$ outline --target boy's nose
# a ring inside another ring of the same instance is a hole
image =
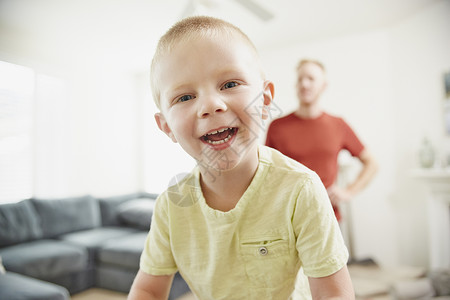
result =
[[[205,118],[212,115],[216,113],[224,112],[227,110],[227,106],[225,102],[217,95],[210,95],[212,96],[207,96],[202,99],[199,101],[200,105],[198,112],[198,117],[201,118]]]

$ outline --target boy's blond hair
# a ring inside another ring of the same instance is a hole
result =
[[[176,44],[182,41],[185,41],[198,36],[202,37],[212,36],[220,34],[230,37],[237,33],[249,46],[254,53],[259,62],[259,57],[256,48],[246,34],[242,32],[239,28],[232,24],[223,20],[207,16],[195,16],[183,19],[174,24],[160,39],[157,46],[156,51],[152,59],[150,79],[153,98],[158,108],[161,109],[160,104],[160,95],[159,84],[156,72],[158,65],[162,57],[171,51]]]
[[[320,67],[325,74],[326,71],[324,66],[320,61],[313,59],[303,59],[298,62],[296,70],[298,71],[302,66],[303,66],[308,63],[312,63]]]

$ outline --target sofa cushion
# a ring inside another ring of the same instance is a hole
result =
[[[65,234],[60,236],[59,239],[89,248],[93,248],[95,249],[103,245],[107,241],[111,239],[118,240],[123,240],[121,239],[128,236],[128,235],[136,233],[138,231],[136,229],[120,227],[101,227],[72,233]]]
[[[125,269],[107,265],[103,266],[103,265],[97,268],[95,276],[95,285],[100,288],[107,289],[124,293],[129,293],[132,284],[137,272],[136,270]]]
[[[114,267],[112,266],[99,266],[96,273],[96,286],[100,288],[112,290],[117,291],[124,293],[129,293],[132,284],[137,272],[136,270],[132,270]],[[182,296],[189,292],[190,290],[187,284],[181,276],[178,271],[174,276],[172,283],[168,300],[185,299]]]
[[[77,246],[63,241],[51,240],[46,240],[41,240],[29,242],[0,249],[0,254],[2,257],[4,265],[7,271],[11,271],[44,280],[57,277],[63,274],[85,270],[88,266],[88,256],[87,249],[81,246]]]
[[[4,274],[0,274],[0,299],[15,300],[69,300],[70,298],[69,292],[65,288],[55,284],[35,279],[12,272],[8,272]]]
[[[40,222],[43,230],[44,237],[51,238],[66,233],[98,227],[101,225],[101,217],[99,204],[97,200],[90,196],[82,196],[84,197],[67,198],[50,200],[38,199],[32,199],[32,202],[40,218]]]
[[[115,239],[107,241],[99,250],[98,255],[99,265],[103,265],[118,266],[135,271],[139,270],[139,264],[140,256],[144,248],[145,242],[147,236],[147,232],[139,232],[120,239]]]
[[[3,247],[15,244],[40,238],[44,235],[39,224],[39,218],[30,200],[24,200],[19,202],[0,205],[0,247]]]
[[[119,205],[117,214],[120,221],[125,225],[133,227],[144,230],[149,230],[151,222],[155,200],[146,198],[140,198],[128,201],[127,201]]]

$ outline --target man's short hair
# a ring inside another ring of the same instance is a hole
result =
[[[315,64],[320,67],[323,71],[324,72],[326,71],[324,66],[320,61],[313,59],[303,59],[298,62],[296,70],[298,71],[304,64],[311,63]]]

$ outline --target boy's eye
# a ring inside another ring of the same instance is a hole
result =
[[[183,102],[193,99],[193,96],[191,95],[184,95],[180,97],[177,100],[177,102]]]
[[[225,83],[223,87],[223,89],[227,89],[235,87],[239,84],[238,83],[233,81],[231,81],[226,83]]]

